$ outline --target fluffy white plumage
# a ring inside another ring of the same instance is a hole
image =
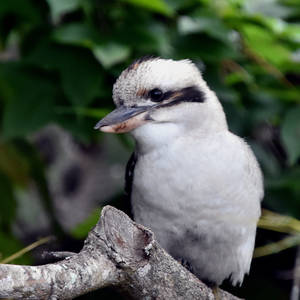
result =
[[[115,105],[128,107],[145,106],[149,107],[140,126],[134,127],[131,132],[136,141],[137,162],[135,166],[131,197],[133,214],[136,221],[152,229],[161,245],[175,258],[186,260],[200,279],[205,279],[219,285],[228,277],[234,285],[242,282],[245,274],[249,272],[253,251],[257,224],[260,214],[260,202],[263,197],[263,181],[259,166],[251,150],[244,140],[229,132],[224,112],[215,94],[209,89],[195,65],[188,60],[175,61],[157,58],[138,61],[123,72],[113,87],[113,96]],[[163,100],[164,105],[159,106],[151,100],[148,91],[159,88],[164,94],[173,91],[172,96]],[[190,87],[199,90],[203,96],[203,101],[183,101],[184,89]],[[181,95],[181,102],[171,105],[177,95]]]

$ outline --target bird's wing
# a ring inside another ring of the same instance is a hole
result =
[[[133,152],[129,159],[129,160],[126,167],[125,180],[125,187],[126,203],[130,208],[128,212],[131,217],[132,212],[131,211],[131,197],[134,174],[134,171],[137,160],[137,156],[135,152]]]

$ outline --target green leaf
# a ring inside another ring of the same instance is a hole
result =
[[[60,43],[75,45],[84,46],[82,47],[92,48],[95,44],[95,43],[99,42],[99,37],[97,33],[92,28],[85,24],[81,23],[72,23],[60,27],[54,31],[53,36],[54,40]]]
[[[282,126],[281,134],[284,145],[285,144],[288,154],[288,158],[290,165],[295,164],[298,159],[300,155],[300,106],[296,107],[298,108],[294,108],[288,111],[283,121]]]
[[[0,208],[0,223],[1,227],[6,226],[5,228],[9,228],[11,223],[14,221],[15,214],[16,210],[16,201],[14,196],[12,184],[8,177],[3,173],[0,170],[0,191],[1,195]]]
[[[292,8],[290,8],[280,4],[278,0],[253,0],[249,1],[244,1],[244,7],[248,14],[260,14],[266,17],[266,16],[273,17],[281,18],[288,17],[292,12]]]
[[[13,64],[2,64],[0,67],[0,81],[5,82],[11,91],[10,97],[6,101],[4,109],[2,124],[2,136],[5,138],[20,137],[36,131],[49,122],[54,119],[53,107],[56,91],[56,87],[42,77],[37,74],[32,73]]]
[[[72,11],[73,11],[79,7],[81,0],[45,0],[47,1],[51,11],[52,20],[53,20],[55,24],[60,18],[63,15]]]
[[[89,50],[77,47],[56,45],[46,42],[44,44],[40,44],[30,55],[27,59],[28,62],[35,64],[46,69],[52,69],[59,70],[61,77],[62,88],[71,104],[78,106],[87,106],[95,97],[99,97],[107,94],[107,90],[104,84],[102,71],[100,66]]]
[[[289,89],[285,89],[280,86],[277,85],[277,86],[274,85],[269,88],[261,88],[265,91],[270,94],[275,98],[279,99],[280,101],[284,103],[291,102],[300,103],[299,92],[300,94],[300,89],[295,87],[290,87]]]
[[[269,62],[279,68],[283,68],[285,64],[289,63],[291,60],[291,53],[287,47],[280,43],[274,34],[270,31],[258,26],[251,24],[245,24],[241,26],[241,31],[245,39],[247,45],[252,51],[261,56]]]
[[[221,20],[216,18],[216,17],[200,15],[201,16],[193,17],[187,16],[183,16],[178,19],[178,27],[179,33],[184,34],[182,35],[204,32],[212,37],[220,40],[225,42],[229,41],[231,31],[222,24]]]
[[[299,43],[300,43],[300,24],[290,24],[285,26],[283,32],[282,31],[282,36],[294,42]]]
[[[83,106],[89,104],[93,99],[101,94],[101,85],[102,77],[97,67],[89,64],[89,61],[79,60],[75,60],[71,61],[71,60],[61,67],[62,78],[63,88],[66,94],[73,105],[79,105]],[[76,68],[74,65],[76,62]]]
[[[114,43],[106,43],[108,44],[98,45],[94,46],[92,50],[94,55],[97,59],[103,66],[103,67],[108,68],[127,59],[129,57],[130,51],[129,47],[120,44]]]
[[[108,68],[127,59],[130,53],[130,47],[120,44],[116,42],[109,42],[105,43],[101,41],[99,35],[88,26],[84,24],[78,23],[72,23],[64,26],[60,28],[54,33],[53,38],[60,43],[76,45],[85,47],[91,49],[96,59],[101,63],[103,67]]]
[[[86,220],[75,227],[71,232],[72,236],[78,239],[81,239],[86,237],[89,232],[96,224],[100,216],[101,210],[102,209],[96,208]]]
[[[147,10],[148,10],[166,15],[166,16],[170,16],[174,15],[174,11],[167,3],[162,0],[150,0],[152,1],[146,0],[123,0],[123,2],[126,2],[134,5],[139,6]]]
[[[157,53],[162,56],[164,57],[168,56],[172,56],[174,50],[172,46],[170,32],[168,27],[161,24],[162,23],[156,22],[151,22],[145,29],[145,34],[149,35],[149,44],[145,45],[144,53]]]

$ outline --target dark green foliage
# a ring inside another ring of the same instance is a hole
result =
[[[209,85],[222,101],[231,130],[246,138],[253,148],[261,164],[265,176],[266,194],[264,205],[268,208],[300,218],[300,6],[298,0],[233,0],[229,1],[189,0],[41,0],[1,0],[0,5],[0,149],[0,254],[7,255],[17,250],[17,244],[11,230],[17,207],[14,194],[19,189],[24,189],[34,181],[53,222],[59,232],[59,226],[55,220],[42,164],[28,138],[33,133],[50,123],[59,124],[83,142],[92,142],[101,135],[93,130],[93,125],[113,107],[111,96],[112,84],[120,72],[134,59],[148,54],[177,59],[190,58],[198,65]],[[89,221],[73,233],[81,237],[90,225]]]

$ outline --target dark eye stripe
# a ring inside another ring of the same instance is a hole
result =
[[[177,104],[181,102],[197,102],[201,103],[205,101],[205,94],[195,86],[191,86],[175,91],[170,91],[164,92],[159,100],[154,102],[161,102],[160,106],[169,106]],[[148,92],[146,89],[141,89],[137,92],[137,96],[144,98],[150,98],[149,93],[154,90],[152,90]]]
[[[184,88],[174,93],[171,97],[175,99],[172,99],[172,102],[176,101],[177,102],[204,102],[205,100],[205,96],[203,92],[196,87],[195,86],[191,86],[191,87]]]
[[[173,97],[171,96],[175,94],[175,92],[173,91],[169,91],[164,93],[162,101],[164,101]]]
[[[164,96],[163,103],[160,105],[165,107],[170,106],[178,104],[182,102],[194,102],[203,103],[205,100],[205,94],[195,86],[191,86],[191,87],[184,88],[180,90],[176,91],[170,91],[165,93]]]

